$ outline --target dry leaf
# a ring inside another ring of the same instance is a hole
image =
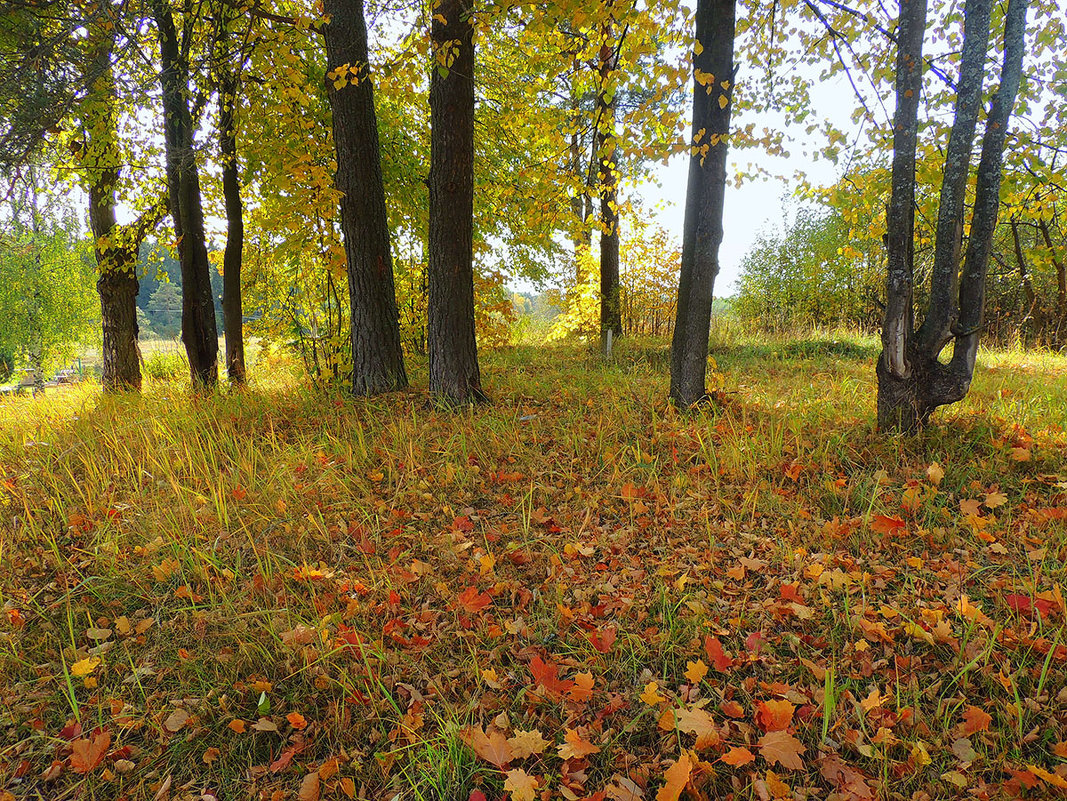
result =
[[[513,737],[509,738],[507,742],[511,749],[515,759],[523,759],[529,756],[543,753],[550,744],[544,738],[539,730],[535,729],[531,731],[516,731]]]
[[[185,710],[180,708],[174,710],[167,718],[163,725],[166,730],[172,733],[180,731],[188,722],[190,718],[190,714]]]
[[[538,782],[536,778],[527,774],[521,769],[513,769],[506,772],[506,779],[503,790],[510,792],[513,801],[535,801]]]
[[[306,775],[302,781],[298,794],[299,801],[317,801],[320,797],[320,778],[318,772],[313,772]]]
[[[558,751],[561,758],[565,760],[575,758],[582,758],[588,755],[598,753],[600,748],[583,739],[577,730],[567,729],[565,735],[565,742],[558,746]]]
[[[692,765],[687,754],[683,753],[679,758],[664,774],[665,784],[657,791],[656,801],[677,801],[688,782],[692,771]]]
[[[72,770],[80,774],[86,774],[90,772],[102,761],[108,750],[111,742],[111,736],[109,732],[101,732],[88,739],[80,739],[73,742],[70,761]]]
[[[761,755],[771,764],[778,764],[789,770],[803,770],[804,764],[801,758],[805,750],[804,746],[794,737],[784,730],[777,730],[766,733],[758,742]]]

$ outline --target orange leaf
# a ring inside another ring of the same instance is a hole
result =
[[[507,779],[504,785],[504,790],[510,792],[513,801],[534,801],[536,797],[536,791],[538,787],[538,782],[536,778],[527,774],[523,769],[513,769],[506,772]]]
[[[964,736],[968,736],[983,731],[989,730],[992,719],[990,715],[980,708],[973,706],[968,706],[964,714],[961,726],[961,730]]]
[[[317,772],[313,772],[306,775],[302,781],[298,794],[298,801],[318,801],[320,797],[320,779]]]
[[[1047,783],[1055,787],[1062,789],[1067,789],[1067,781],[1062,776],[1048,771],[1038,766],[1028,763],[1027,768],[1030,772],[1039,777]]]
[[[732,667],[733,661],[725,652],[721,643],[718,638],[714,638],[706,635],[704,643],[704,648],[713,666],[720,672],[724,672]]]
[[[302,730],[307,726],[307,722],[303,715],[297,712],[292,712],[285,716],[292,727],[298,730]]]
[[[784,730],[790,726],[795,708],[793,704],[786,700],[773,700],[769,701],[758,701],[757,706],[757,722],[764,731]]]
[[[567,691],[574,685],[573,681],[559,679],[558,673],[559,667],[553,663],[544,661],[538,656],[534,656],[530,663],[530,670],[536,684],[542,687],[551,695],[557,698]]]
[[[906,524],[900,517],[890,517],[879,514],[874,516],[871,522],[871,528],[874,532],[890,535],[904,528]]]
[[[689,780],[693,767],[687,754],[683,753],[679,758],[664,774],[665,784],[657,791],[656,801],[678,801]]]
[[[575,674],[574,685],[567,692],[568,697],[573,701],[577,703],[584,703],[590,701],[593,694],[594,678],[591,672]]]
[[[470,747],[480,757],[490,763],[502,768],[512,761],[514,754],[511,747],[503,733],[495,729],[491,729],[488,735],[479,726],[463,728],[459,733],[460,739]]]
[[[739,767],[753,762],[755,758],[749,749],[742,747],[733,747],[721,757],[721,761],[728,765],[735,767]]]
[[[789,770],[801,770],[804,766],[801,756],[804,752],[804,746],[794,737],[787,732],[782,730],[768,732],[758,742],[762,756],[772,765],[776,763]]]
[[[80,739],[72,742],[71,768],[77,773],[86,774],[92,771],[103,759],[107,752],[111,742],[111,735],[107,731],[97,734],[90,739]]]
[[[583,739],[578,730],[567,729],[565,735],[565,742],[558,746],[558,751],[561,758],[565,760],[573,758],[582,758],[588,755],[598,753],[600,748]]]
[[[471,586],[458,595],[457,600],[457,605],[461,608],[473,614],[483,611],[491,602],[491,597],[484,593],[480,593],[476,586]]]
[[[227,724],[230,729],[236,733],[243,734],[246,730],[247,725],[245,721],[240,719],[234,719]]]

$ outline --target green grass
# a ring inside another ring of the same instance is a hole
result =
[[[957,773],[976,792],[1009,792],[1012,770],[1057,769],[1067,656],[1062,609],[1031,616],[1010,595],[1042,600],[1065,582],[1067,359],[1049,354],[983,352],[971,395],[915,438],[874,432],[873,339],[813,334],[798,340],[714,340],[715,386],[724,402],[686,415],[668,408],[665,344],[622,342],[610,364],[578,346],[520,347],[484,354],[483,374],[492,405],[452,413],[433,408],[425,397],[425,363],[412,364],[415,390],[369,401],[310,390],[294,379],[290,364],[264,357],[249,391],[191,399],[181,381],[149,382],[143,395],[103,398],[89,386],[0,402],[0,775],[0,795],[152,798],[168,775],[174,787],[294,794],[306,775],[336,758],[338,771],[324,770],[323,798],[366,787],[367,797],[466,798],[473,787],[497,798],[506,777],[464,745],[460,732],[467,725],[541,731],[551,748],[515,763],[560,797],[563,782],[595,792],[624,777],[647,786],[649,798],[692,735],[658,728],[662,712],[638,698],[650,680],[678,707],[706,698],[724,744],[703,751],[705,793],[755,797],[769,767],[792,787],[823,795],[833,789],[819,771],[820,742],[884,796],[955,796]],[[787,771],[759,757],[758,704],[784,696],[797,706],[792,729],[805,747],[805,770]],[[540,690],[529,673],[534,655],[557,665],[564,680],[589,671],[595,680],[593,699],[577,703]],[[73,772],[65,726],[77,718],[85,738],[98,725],[113,735],[111,751],[88,776]],[[994,715],[990,729],[969,737],[980,758],[964,766],[953,749],[964,709],[975,702]],[[718,636],[735,663],[691,688],[683,673],[704,653],[704,637]],[[555,749],[574,728],[602,751],[565,766]],[[749,747],[757,762],[737,769],[717,761],[724,747]],[[466,612],[456,596],[470,586],[491,600],[482,612]],[[71,666],[95,654],[102,662],[87,679],[71,676]],[[177,734],[163,725],[179,705],[193,717]],[[868,711],[859,704],[874,688],[890,700]],[[612,629],[617,639],[604,653],[589,639]],[[991,499],[970,521],[959,502]],[[982,616],[959,614],[960,595],[981,606]],[[879,530],[877,515],[902,518],[899,530]],[[803,597],[801,614],[790,608],[788,585]],[[727,700],[742,705],[742,719],[720,711]],[[62,770],[50,783],[40,777],[55,760]],[[939,484],[926,474],[934,461],[945,471]],[[745,644],[753,632],[764,638],[757,652]],[[293,762],[270,770],[289,747]],[[264,718],[278,730],[252,730]]]

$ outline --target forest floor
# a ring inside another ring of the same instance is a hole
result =
[[[970,396],[917,437],[881,436],[873,430],[875,342],[817,338],[803,341],[723,343],[715,348],[719,403],[686,415],[667,407],[666,350],[624,342],[610,365],[579,347],[518,348],[482,354],[491,405],[450,413],[426,402],[424,364],[414,364],[416,390],[370,401],[316,393],[287,378],[263,382],[244,393],[191,399],[179,384],[153,384],[139,397],[105,398],[87,387],[0,403],[0,799],[466,799],[887,798],[1055,796],[1067,786],[1067,357],[985,352]]]

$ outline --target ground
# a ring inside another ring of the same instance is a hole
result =
[[[916,438],[874,432],[874,344],[870,340],[814,338],[801,341],[716,343],[716,402],[687,415],[668,408],[665,347],[623,342],[610,365],[579,346],[510,349],[483,354],[490,406],[448,412],[426,402],[424,364],[413,364],[416,390],[368,402],[309,390],[264,358],[252,391],[191,400],[177,383],[151,383],[142,397],[102,398],[89,387],[0,403],[0,798],[238,798],[497,799],[851,798],[1046,797],[1067,788],[1067,658],[1063,590],[1067,560],[1067,357],[985,352],[971,396]]]

